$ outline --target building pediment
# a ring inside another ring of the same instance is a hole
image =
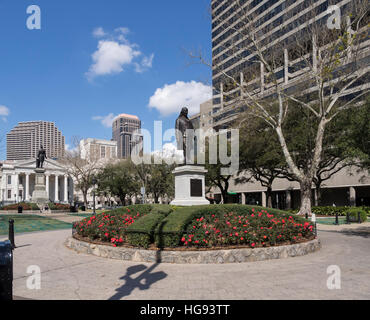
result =
[[[24,160],[12,161],[12,163],[7,163],[7,167],[11,166],[15,169],[25,169],[32,170],[36,168],[36,160],[34,159],[30,159],[28,160]],[[65,167],[56,161],[50,159],[46,159],[43,166],[46,170],[46,171],[50,170],[65,171]]]

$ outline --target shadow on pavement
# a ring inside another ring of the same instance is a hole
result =
[[[111,300],[118,300],[122,298],[131,294],[133,290],[137,288],[141,290],[148,290],[152,284],[163,279],[167,277],[167,274],[161,271],[153,273],[152,272],[160,263],[156,263],[148,268],[144,265],[138,265],[127,268],[126,274],[119,279],[125,280],[125,284],[119,288],[116,289],[117,293],[108,299]],[[131,276],[141,271],[145,271],[135,278],[132,278]]]
[[[359,227],[355,229],[348,229],[340,231],[340,233],[349,236],[358,236],[366,238],[370,238],[370,227]]]
[[[353,229],[346,229],[338,231],[339,230],[320,230],[319,232],[337,233],[342,234],[348,236],[356,236],[366,238],[370,238],[370,227],[366,226],[367,227],[360,227]]]

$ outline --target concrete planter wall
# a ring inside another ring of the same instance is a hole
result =
[[[163,251],[159,252],[154,250],[149,250],[132,248],[116,247],[94,244],[78,240],[72,237],[66,240],[65,245],[69,248],[79,253],[91,254],[99,257],[129,261],[153,263],[157,262],[158,254],[160,254],[160,262],[164,263],[183,264],[212,264],[237,263],[267,260],[301,256],[317,251],[322,247],[319,239],[303,243],[291,245],[262,248],[247,248],[224,250],[190,251]]]

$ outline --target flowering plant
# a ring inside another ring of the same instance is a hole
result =
[[[251,214],[238,214],[234,212],[230,212],[225,214],[215,214],[209,213],[193,220],[187,227],[181,239],[182,246],[208,247],[238,245],[244,245],[252,247],[274,246],[274,245],[295,243],[309,240],[314,238],[314,227],[311,223],[293,215],[287,217],[277,214],[270,214],[265,210],[257,210],[253,209]]]
[[[83,237],[91,238],[89,239],[94,240],[99,240],[104,242],[108,242],[115,246],[123,244],[125,242],[126,238],[125,230],[138,219],[145,215],[139,212],[133,211],[126,207],[125,211],[118,213],[103,213],[86,218],[79,222],[74,223],[74,228],[77,234]]]

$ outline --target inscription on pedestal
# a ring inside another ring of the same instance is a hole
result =
[[[200,179],[191,179],[190,182],[190,196],[193,197],[201,197],[203,196],[202,187],[202,180]]]

